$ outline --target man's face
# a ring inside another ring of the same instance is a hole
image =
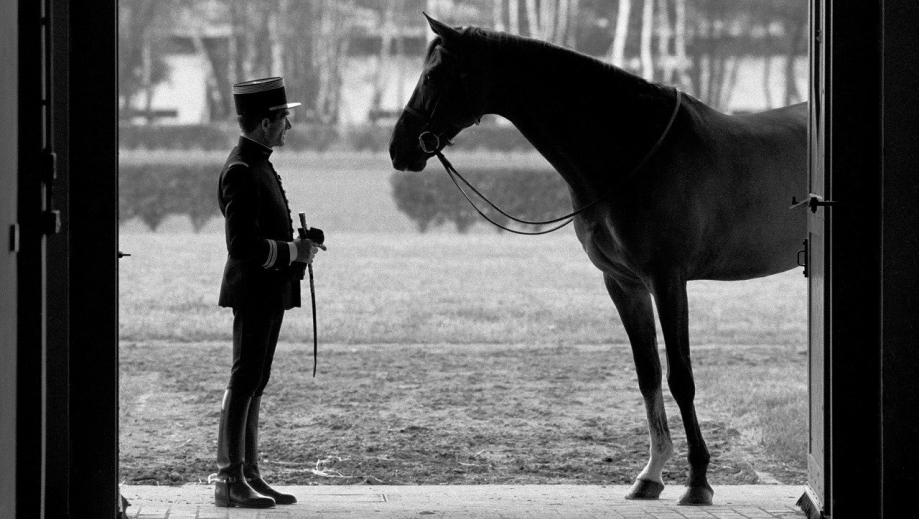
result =
[[[290,129],[292,126],[289,120],[290,112],[285,109],[281,115],[274,121],[268,119],[268,124],[265,133],[266,144],[271,147],[276,147],[284,145],[286,131]]]

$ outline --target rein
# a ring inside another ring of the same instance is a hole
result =
[[[643,159],[627,174],[625,180],[614,186],[604,194],[588,204],[573,212],[561,217],[543,221],[530,221],[517,218],[508,214],[493,203],[462,176],[444,156],[437,135],[429,131],[422,132],[419,136],[419,143],[423,151],[436,155],[443,165],[450,178],[473,208],[485,219],[495,226],[512,233],[524,235],[538,235],[551,233],[571,223],[575,217],[609,197],[617,188],[631,180],[638,171],[643,168],[646,164],[657,151],[671,130],[680,108],[682,93],[677,88],[675,107],[668,123],[660,137]],[[502,215],[514,221],[522,224],[538,226],[564,222],[547,230],[537,231],[522,231],[511,229],[493,220],[482,211],[472,200],[457,180],[457,178],[490,206]],[[424,140],[425,135],[433,135],[437,141],[435,146],[431,147]],[[453,143],[448,139],[445,145],[449,145]]]

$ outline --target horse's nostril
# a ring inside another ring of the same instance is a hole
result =
[[[405,171],[408,167],[408,162],[403,158],[395,156],[391,158],[393,168],[399,171]]]

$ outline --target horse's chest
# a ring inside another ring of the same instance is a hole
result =
[[[619,237],[611,226],[601,224],[597,222],[576,222],[575,228],[578,239],[591,262],[600,270],[606,273],[614,273],[618,272],[636,274],[636,265]]]

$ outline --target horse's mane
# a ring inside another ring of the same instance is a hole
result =
[[[614,119],[633,122],[627,125],[610,125],[604,122],[602,130],[606,134],[616,133],[614,140],[625,149],[641,148],[650,137],[657,138],[673,109],[673,94],[668,87],[655,83],[601,60],[571,49],[541,40],[475,27],[460,28],[459,43],[453,49],[448,41],[444,46],[450,51],[491,69],[493,74],[499,74],[503,81],[520,83],[516,87],[532,90],[535,96],[543,96],[541,107],[552,105],[552,111],[591,112],[598,120],[609,121]],[[429,44],[428,57],[440,45],[444,43],[440,36]],[[511,119],[511,113],[499,114]]]
[[[633,83],[637,86],[651,86],[652,84],[639,76],[596,58],[572,49],[538,39],[500,32],[478,27],[465,27],[460,31],[466,36],[486,46],[505,49],[512,55],[520,57],[530,55],[538,55],[541,64],[550,69],[556,66],[572,67],[598,79],[603,79]]]

